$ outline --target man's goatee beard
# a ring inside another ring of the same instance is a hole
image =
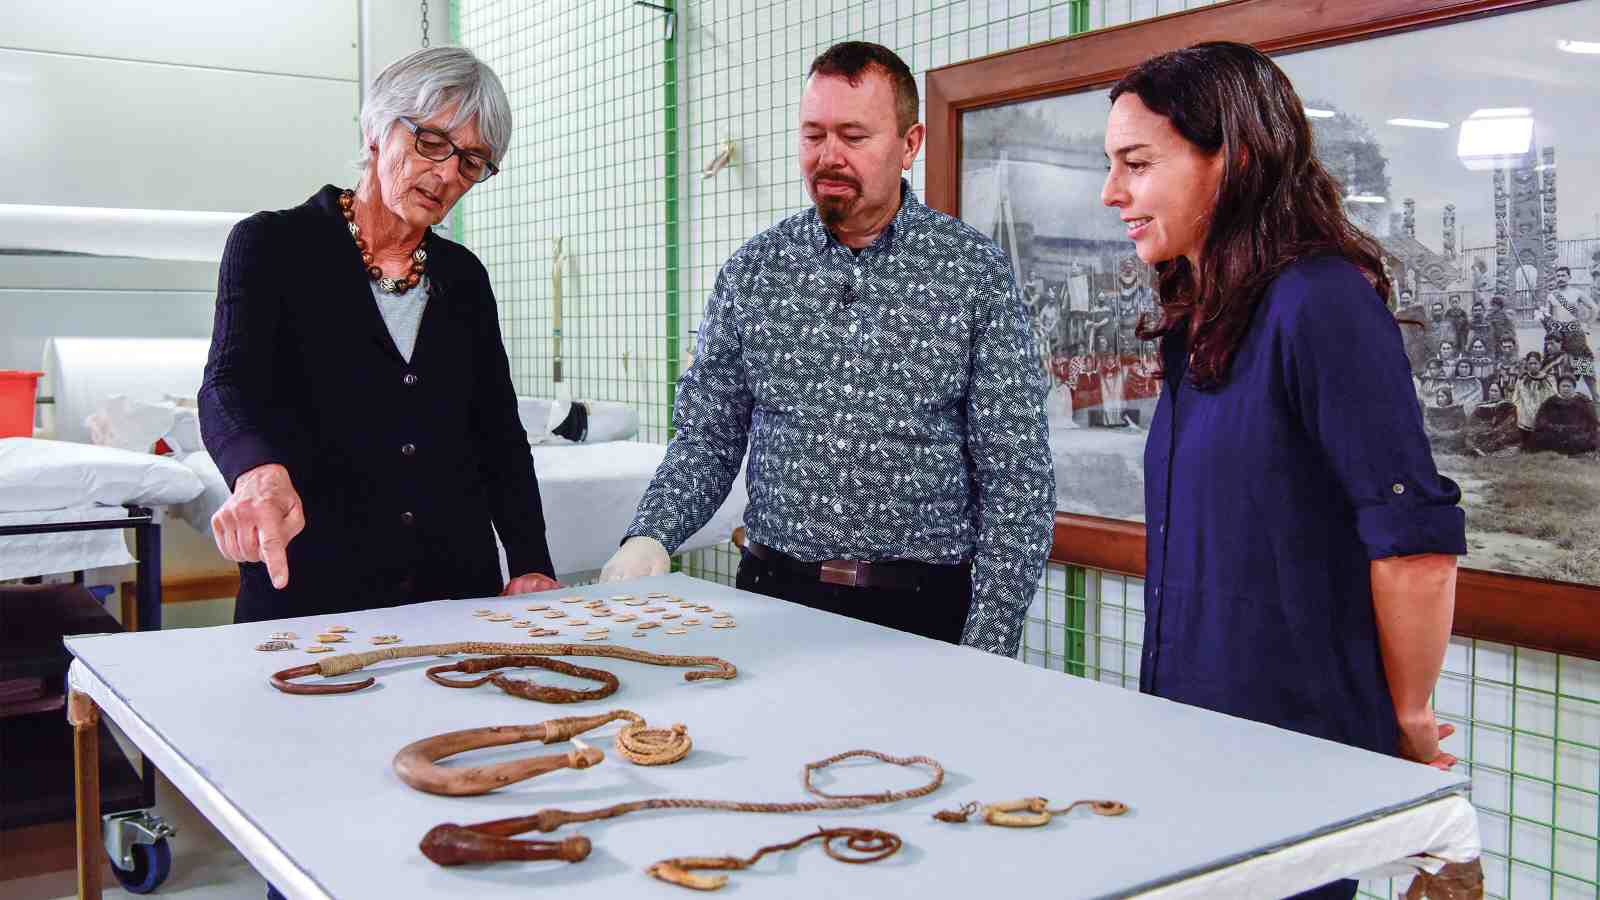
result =
[[[830,227],[839,225],[848,217],[850,203],[832,199],[818,200],[815,204],[822,222]]]

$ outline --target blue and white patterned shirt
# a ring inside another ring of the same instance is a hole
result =
[[[800,559],[913,560],[944,564],[973,560],[973,599],[961,643],[1012,656],[1050,544],[1055,501],[1039,360],[1008,259],[995,243],[963,222],[923,206],[903,181],[901,206],[888,229],[869,247],[856,254],[833,238],[813,208],[790,217],[747,242],[721,269],[707,304],[693,363],[678,385],[675,435],[627,534],[649,535],[672,552],[708,520],[727,495],[749,442],[747,532],[750,539]]]

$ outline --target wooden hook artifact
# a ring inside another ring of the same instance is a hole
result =
[[[484,794],[501,787],[561,769],[585,769],[603,762],[604,752],[587,745],[570,751],[469,768],[454,768],[437,765],[439,760],[470,750],[533,741],[549,744],[573,739],[577,735],[618,719],[637,719],[636,715],[623,709],[606,713],[584,717],[567,717],[529,725],[496,726],[455,731],[418,740],[402,748],[393,759],[393,768],[399,778],[410,787],[429,793],[450,796],[471,796]]]

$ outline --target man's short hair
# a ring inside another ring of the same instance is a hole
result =
[[[1560,266],[1555,269],[1555,274],[1566,274],[1570,276],[1571,272],[1570,268],[1566,266]]]
[[[857,86],[868,70],[877,69],[888,78],[894,89],[896,115],[898,132],[903,135],[918,121],[919,95],[916,82],[909,68],[899,56],[884,46],[871,42],[849,41],[833,45],[814,60],[807,73],[808,78],[819,74],[844,78],[853,86]]]

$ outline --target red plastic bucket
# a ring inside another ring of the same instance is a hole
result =
[[[37,382],[43,373],[30,371],[0,370],[0,437],[32,437],[34,432],[34,419]]]

